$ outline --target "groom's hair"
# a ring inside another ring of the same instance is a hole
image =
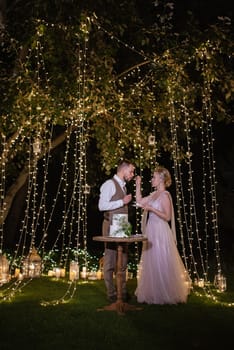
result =
[[[126,159],[121,159],[123,160],[120,160],[117,166],[117,172],[121,170],[123,169],[121,168],[128,167],[129,165],[133,165],[134,167],[134,164],[130,161]]]

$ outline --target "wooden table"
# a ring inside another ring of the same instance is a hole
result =
[[[140,235],[132,235],[129,237],[123,237],[101,236],[94,236],[92,240],[97,241],[108,243],[113,242],[117,244],[117,272],[116,277],[117,297],[117,301],[109,305],[105,306],[101,309],[98,309],[98,311],[106,310],[109,311],[117,311],[118,314],[123,314],[126,312],[124,311],[133,310],[140,310],[143,308],[132,305],[131,305],[123,301],[122,292],[123,275],[122,268],[122,260],[123,248],[121,243],[127,243],[127,244],[135,242],[142,242],[147,240],[146,236]]]

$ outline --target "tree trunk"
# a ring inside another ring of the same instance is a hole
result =
[[[10,210],[13,201],[17,193],[22,187],[25,183],[28,177],[28,165],[26,165],[19,175],[17,179],[8,190],[5,197],[3,203],[4,201],[5,208],[3,212],[3,216],[0,219],[0,224],[1,226],[4,222]],[[43,157],[48,151],[50,151],[55,148],[59,145],[65,140],[67,135],[67,131],[60,135],[54,140],[52,141],[50,149],[45,150],[43,154],[42,153],[39,159]]]

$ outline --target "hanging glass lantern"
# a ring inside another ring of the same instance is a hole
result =
[[[154,146],[155,144],[155,136],[153,135],[149,135],[148,139],[148,143],[150,146]]]
[[[41,153],[41,141],[39,137],[38,137],[34,140],[33,147],[33,152],[36,156]]]
[[[87,184],[85,184],[84,189],[84,194],[90,194],[90,186]]]
[[[36,249],[34,248],[32,248],[32,250],[30,254],[26,257],[23,263],[23,276],[32,278],[41,276],[42,268],[42,260],[40,256],[38,254]]]
[[[0,253],[0,283],[5,283],[9,281],[9,263],[7,258],[5,254]]]

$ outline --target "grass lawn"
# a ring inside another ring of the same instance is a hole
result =
[[[226,306],[221,303],[212,301],[204,296],[199,296],[193,291],[190,296],[187,304],[175,305],[142,305],[142,311],[128,311],[122,316],[113,311],[96,311],[100,307],[106,305],[105,287],[103,281],[78,282],[76,292],[72,299],[67,303],[52,305],[42,306],[40,302],[56,300],[63,296],[69,285],[62,280],[53,280],[47,277],[34,280],[24,287],[21,292],[17,292],[11,301],[0,301],[0,350],[24,349],[41,350],[84,350],[124,349],[143,350],[156,349],[163,350],[186,349],[210,349],[225,350],[230,348],[229,344],[232,340],[234,329],[234,306]],[[234,276],[228,276],[228,288],[226,292],[217,294],[219,299],[230,303],[234,302]],[[134,295],[136,284],[136,279],[128,280],[128,288],[132,297],[130,304],[137,304]],[[0,295],[8,286],[3,286],[0,290]]]

